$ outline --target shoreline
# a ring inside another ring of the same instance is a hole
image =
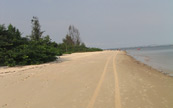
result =
[[[173,105],[171,100],[173,99],[173,92],[172,94],[173,86],[173,77],[170,76],[166,74],[164,74],[153,68],[152,67],[138,61],[131,56],[127,55],[127,53],[121,51],[117,58],[117,70],[119,77],[119,81],[121,85],[121,88],[120,88],[122,96],[120,97],[124,97],[126,100],[126,97],[128,97],[128,101],[126,101],[126,104],[124,108],[128,107],[129,108],[135,108],[137,107],[137,103],[140,107],[144,106],[142,107],[147,106],[144,108],[150,108],[148,107],[157,108],[172,108]],[[164,101],[166,101],[166,103],[161,103]],[[130,101],[132,100],[133,102]]]
[[[173,74],[170,74],[170,73],[163,70],[160,70],[152,66],[151,66],[148,64],[136,59],[136,58],[131,55],[126,51],[123,52],[127,53],[125,54],[134,60],[134,62],[138,62],[137,63],[147,67],[148,68],[152,69],[153,70],[158,71],[158,72],[163,74],[164,75],[171,77],[173,77]],[[172,72],[172,71],[171,70],[171,72]]]
[[[173,88],[173,78],[158,71],[136,60],[123,51],[104,51],[102,52],[78,53],[62,56],[63,62],[59,63],[58,62],[45,64],[34,66],[24,66],[21,71],[16,68],[11,68],[11,71],[16,71],[10,74],[4,73],[2,76],[0,73],[0,91],[1,95],[0,100],[0,108],[6,106],[6,108],[13,108],[11,107],[22,108],[26,107],[35,108],[47,107],[68,108],[74,106],[73,108],[87,107],[91,101],[96,108],[114,108],[117,100],[121,100],[120,104],[121,104],[123,108],[138,108],[142,106],[146,108],[152,107],[153,108],[172,108],[173,104],[172,103],[173,96],[172,92]],[[115,99],[118,94],[120,96]],[[6,71],[10,70],[9,67]],[[119,92],[116,92],[118,88]]]
[[[58,64],[67,60],[63,60],[70,57],[71,55],[71,59],[75,59],[73,57],[73,55],[88,54],[93,53],[95,52],[78,52],[80,53],[65,54],[61,56],[60,56],[59,60],[57,59],[56,61],[40,64],[36,65],[32,65],[18,66],[12,67],[4,66],[0,67],[0,75],[3,75],[12,73],[19,72],[23,71],[37,68],[41,68],[55,63],[59,63]],[[173,75],[171,75],[168,73],[161,70],[155,68],[145,63],[142,63],[144,62],[138,60],[131,55],[126,51],[121,51],[125,53],[125,55],[131,58],[133,62],[134,62],[142,66],[144,66],[152,71],[152,70],[157,71],[157,72],[162,74],[166,76],[173,77]],[[108,51],[109,51],[109,50],[105,50],[101,52]],[[115,51],[114,49],[113,51]],[[98,52],[100,52],[99,50]]]

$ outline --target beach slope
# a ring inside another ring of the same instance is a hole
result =
[[[155,70],[150,67],[136,61],[132,57],[128,56],[125,52],[121,51],[104,51],[100,52],[76,53],[73,54],[62,56],[60,62],[56,62],[39,65],[27,66],[22,67],[4,68],[0,68],[0,108],[173,108],[173,78],[163,74]]]

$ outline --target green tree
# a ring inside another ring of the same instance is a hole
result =
[[[60,46],[59,47],[62,52],[65,53],[81,52],[92,51],[101,51],[101,49],[97,48],[90,48],[86,47],[85,43],[82,42],[80,36],[79,30],[72,25],[70,25],[68,29],[68,33],[64,39],[63,37],[63,43],[58,45]]]
[[[62,54],[58,48],[58,44],[54,42],[53,43],[48,35],[44,37],[40,37],[39,40],[35,40],[29,39],[25,37],[21,37],[21,34],[19,30],[14,27],[10,24],[7,28],[4,25],[0,25],[0,66],[7,66],[24,65],[37,64],[44,63],[56,60],[57,59],[56,56]]]
[[[6,27],[4,25],[0,25],[0,65],[7,65],[12,66],[16,64],[15,58],[17,60],[16,56],[17,57],[16,53],[17,54],[16,52],[18,51],[17,48],[17,47],[21,45],[27,41],[26,39],[21,37],[21,34],[18,29],[17,29],[13,26],[10,24],[6,30]]]
[[[70,48],[71,50],[74,45],[74,42],[72,38],[72,37],[67,34],[65,38],[64,37],[63,42],[65,46],[66,51],[67,53]]]
[[[45,31],[41,31],[41,27],[39,21],[37,17],[33,16],[33,19],[31,20],[32,28],[32,32],[30,37],[32,41],[33,40],[37,41],[41,39],[42,35],[44,32]]]

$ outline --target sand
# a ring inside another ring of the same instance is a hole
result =
[[[159,72],[158,71],[135,60],[122,51],[103,51],[101,52],[77,53],[62,56],[60,60],[55,62],[38,65],[26,66],[20,67],[4,68],[0,68],[0,108],[173,108],[173,78]]]

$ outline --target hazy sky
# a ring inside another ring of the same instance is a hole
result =
[[[63,37],[67,34],[69,25],[73,25],[80,30],[81,37],[83,42],[88,46],[98,47],[103,48],[111,48],[124,47],[144,45],[152,45],[169,44],[173,44],[173,0],[0,0],[0,24],[5,24],[6,26],[10,23],[18,28],[23,34],[23,36],[30,34],[31,30],[31,20],[33,16],[37,16],[39,19],[42,28],[41,29],[47,31],[43,34],[45,35],[49,34],[53,41],[61,42]]]

